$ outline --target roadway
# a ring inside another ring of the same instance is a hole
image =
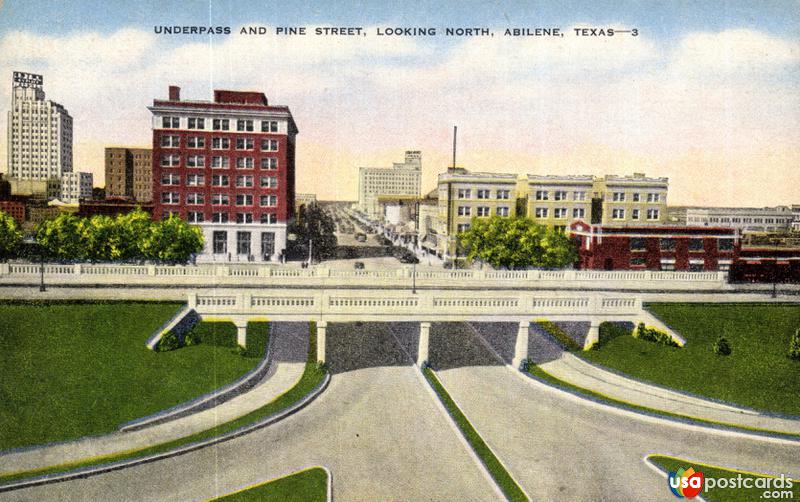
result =
[[[334,500],[498,500],[498,495],[409,360],[416,356],[416,328],[409,323],[345,325],[328,324],[328,357],[333,375],[328,389],[304,410],[272,426],[215,446],[170,459],[89,478],[6,493],[4,500],[107,500],[110,494],[118,500],[198,500],[222,494],[310,465],[323,464],[332,471]],[[779,444],[751,438],[735,438],[716,431],[686,429],[681,426],[609,410],[529,382],[503,365],[486,341],[467,325],[456,323],[435,323],[431,330],[430,359],[444,385],[506,467],[534,500],[673,500],[665,479],[646,467],[642,459],[646,453],[670,454],[745,469],[800,477],[800,445]],[[494,343],[508,343],[504,324],[496,324]]]

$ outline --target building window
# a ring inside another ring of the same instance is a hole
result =
[[[496,207],[496,215],[501,216],[505,217],[509,216],[509,207],[506,206]]]
[[[632,201],[635,202],[640,202],[640,193],[637,192],[632,194]]]
[[[484,189],[478,189],[476,194],[478,199],[489,199],[490,197],[490,190]]]
[[[634,208],[631,212],[631,218],[634,220],[639,220],[640,218],[640,211],[638,208]]]
[[[719,242],[718,247],[720,251],[732,251],[734,248],[734,241],[733,239],[729,239],[723,238],[724,239],[719,239]]]
[[[196,129],[201,130],[205,128],[205,125],[204,118],[197,118],[191,117],[189,118],[188,119],[188,129]]]
[[[657,209],[648,209],[647,212],[647,219],[650,220],[658,220],[659,218],[659,210]]]
[[[559,190],[554,192],[554,199],[555,201],[559,201],[566,200],[567,198],[567,193],[568,192]]]
[[[646,250],[646,239],[641,237],[634,237],[630,239],[630,251],[642,251]]]
[[[198,149],[205,148],[205,137],[197,137],[193,136],[187,138],[187,148],[193,148]]]
[[[470,228],[470,224],[465,223],[463,224],[458,224],[457,227],[457,233],[462,233],[468,231]]]
[[[229,119],[213,119],[212,124],[212,126],[213,130],[217,130],[228,131],[229,129],[230,123]]]
[[[559,219],[563,219],[567,218],[568,214],[568,208],[564,207],[560,208],[555,208],[554,211],[554,218]]]
[[[647,202],[650,203],[655,203],[660,201],[660,194],[658,193],[648,193],[647,196]]]
[[[244,187],[246,188],[253,187],[253,176],[250,176],[240,175],[236,177],[236,186],[239,187]]]
[[[585,218],[585,208],[573,208],[573,218],[577,219],[581,218]]]
[[[510,190],[497,190],[496,194],[496,198],[502,200],[508,200],[510,197]]]
[[[261,132],[274,132],[272,133],[278,132],[278,122],[276,121],[262,121],[261,126]]]
[[[260,168],[263,170],[272,170],[277,169],[278,165],[278,159],[270,157],[268,158],[262,158],[260,164]]]
[[[471,197],[471,189],[458,189],[457,193],[457,197],[460,199],[470,199]]]
[[[251,138],[236,138],[236,150],[253,150],[254,146],[254,140]]]
[[[179,166],[180,162],[180,156],[175,154],[171,154],[167,155],[162,155],[161,160],[161,167],[175,167]]]
[[[187,174],[187,186],[204,186],[204,174]]]
[[[261,224],[276,224],[277,222],[277,214],[273,213],[262,213],[260,220]]]
[[[212,186],[221,187],[225,187],[229,186],[229,179],[228,175],[213,175],[212,178]]]
[[[227,253],[227,231],[214,231],[212,239],[213,243],[213,254],[223,254]],[[215,218],[222,213],[214,213]]]
[[[175,186],[180,184],[180,176],[176,174],[170,173],[163,173],[161,179],[161,184],[165,186]]]
[[[251,157],[240,157],[236,159],[236,169],[252,169],[254,166],[254,159]]]
[[[219,194],[212,194],[212,205],[228,205],[230,204],[229,195],[227,194],[221,194],[217,193]]]
[[[632,257],[630,260],[630,265],[633,267],[641,267],[646,265],[646,261],[644,257]]]
[[[204,194],[200,193],[187,193],[187,205],[200,205],[204,204]]]
[[[539,200],[540,201],[545,200],[549,200],[549,195],[548,191],[539,190],[535,192],[535,200]]]
[[[215,223],[227,223],[229,220],[228,213],[222,212],[214,212],[216,213],[212,213],[212,222]]]
[[[169,129],[177,129],[180,127],[179,122],[179,117],[168,116],[164,116],[162,119],[162,128]]]
[[[239,224],[253,223],[253,214],[251,213],[236,213],[236,223]]]
[[[586,199],[586,192],[584,191],[575,191],[577,192],[573,192],[573,200],[578,201],[585,201]]]
[[[625,210],[620,208],[613,208],[612,211],[612,219],[618,220],[625,219]]]
[[[659,238],[659,244],[661,251],[674,251],[676,247],[676,240],[673,238]]]
[[[253,120],[245,120],[239,119],[241,120],[237,120],[237,131],[244,132],[252,132],[253,130]]]
[[[165,135],[161,137],[161,148],[179,148],[180,144],[180,137],[176,135]]]
[[[253,202],[253,195],[249,194],[236,194],[236,206],[252,206]]]
[[[269,259],[269,257],[275,253],[275,236],[274,232],[261,232],[261,247],[262,257],[265,259]]]
[[[273,207],[277,206],[277,195],[260,195],[260,207]]]
[[[695,252],[704,250],[704,246],[703,239],[699,238],[693,238],[689,240],[689,251],[693,251]]]
[[[187,167],[194,168],[201,168],[205,167],[205,156],[199,155],[191,155],[187,157]]]
[[[204,220],[204,216],[202,212],[193,211],[189,211],[187,214],[187,221],[190,223],[202,223]]]
[[[490,214],[490,208],[485,206],[479,206],[481,207],[477,207],[477,216],[480,217],[488,217]]]
[[[180,194],[176,192],[162,192],[161,196],[161,200],[162,204],[180,204]]]
[[[273,139],[263,139],[261,142],[261,150],[264,151],[278,151],[278,141]]]
[[[212,149],[219,149],[217,150],[226,149],[230,149],[230,138],[222,138],[216,137],[212,139]]]
[[[471,214],[471,207],[467,206],[458,206],[457,212],[458,216],[464,217],[465,216],[470,216]]]
[[[616,202],[620,202],[625,201],[625,193],[623,192],[613,192],[612,195],[612,201]]]
[[[230,160],[228,157],[214,156],[213,155],[212,160],[211,167],[216,169],[219,168],[226,169],[230,167]]]
[[[537,207],[536,209],[535,207],[535,217],[538,218],[547,218],[549,213],[548,208]]]
[[[278,184],[278,179],[274,176],[260,176],[260,188],[277,188]]]

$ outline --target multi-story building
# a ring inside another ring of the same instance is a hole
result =
[[[133,201],[129,198],[118,198],[112,197],[99,200],[90,200],[84,199],[79,202],[78,216],[89,217],[96,215],[114,216],[127,214],[139,208],[150,215],[153,214],[153,203],[141,203]]]
[[[71,172],[69,173],[64,173],[61,178],[61,191],[60,200],[65,203],[70,204],[78,204],[81,199],[92,199],[93,177],[92,173],[84,172]]]
[[[62,105],[45,99],[42,76],[21,72],[13,72],[12,106],[8,113],[7,148],[9,177],[24,180],[38,180],[59,179],[65,173],[72,172],[72,118]]]
[[[106,197],[126,197],[142,203],[152,202],[153,198],[152,149],[144,148],[109,147],[105,148],[105,163]]]
[[[663,225],[667,218],[667,204],[668,178],[662,177],[656,178],[648,177],[641,173],[635,173],[631,176],[623,176],[607,175],[602,178],[596,178],[593,183],[592,204],[592,215],[591,222],[617,226],[622,225],[640,226],[645,225]]]
[[[593,225],[583,221],[575,221],[570,226],[570,231],[578,246],[580,268],[587,269],[618,270],[658,270],[703,271],[728,270],[737,258],[741,247],[741,240],[737,230],[728,228],[695,228],[683,226],[616,226],[597,224]]]
[[[405,163],[393,163],[392,168],[368,167],[359,167],[359,193],[358,208],[370,218],[377,218],[380,214],[380,206],[378,200],[378,196],[408,196],[419,197],[421,182],[421,151],[405,151]]]
[[[26,212],[26,205],[23,199],[7,199],[5,200],[0,200],[0,212],[3,212],[11,216],[18,224],[22,224],[25,220]]]
[[[12,194],[23,196],[31,196],[36,198],[51,199],[55,199],[61,197],[61,178],[51,178],[39,180],[13,178],[9,178],[8,181],[10,186],[10,190]]]
[[[795,216],[791,207],[785,206],[755,208],[751,207],[708,207],[686,206],[675,206],[669,208],[669,220],[673,223],[696,227],[718,227],[733,228],[745,233],[785,232],[791,230]]]
[[[582,220],[589,221],[592,214],[592,202],[595,191],[595,181],[592,175],[527,175],[527,215],[538,223],[564,230],[570,222],[576,220]]]
[[[792,224],[792,231],[796,232],[800,232],[800,204],[793,204],[791,207],[793,217]]]
[[[153,188],[154,218],[160,219],[175,214],[202,228],[206,244],[200,260],[234,261],[265,261],[277,259],[285,250],[287,224],[293,215],[295,184],[295,137],[298,131],[288,106],[270,106],[264,93],[215,90],[213,102],[181,100],[179,87],[170,86],[168,100],[155,100],[150,110],[153,115]]]

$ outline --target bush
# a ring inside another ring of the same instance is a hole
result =
[[[790,341],[789,351],[788,352],[788,356],[792,359],[796,360],[800,360],[800,327],[795,332]]]
[[[638,327],[633,333],[634,338],[637,338],[643,340],[668,346],[678,347],[679,345],[666,333],[655,328],[645,326],[644,323],[639,323]]]
[[[725,337],[719,336],[716,340],[713,346],[713,350],[715,354],[725,356],[732,354],[732,349],[728,341]]]
[[[549,334],[555,338],[563,348],[569,351],[579,351],[583,349],[583,347],[571,337],[562,329],[552,322],[548,320],[537,320],[536,323]]]
[[[629,324],[625,323],[609,322],[602,322],[599,327],[599,341],[592,346],[593,350],[599,348],[613,339],[622,336],[631,336],[633,331]]]
[[[173,331],[168,331],[159,341],[155,348],[157,352],[163,352],[175,350],[184,346],[183,342],[180,338],[178,334]]]

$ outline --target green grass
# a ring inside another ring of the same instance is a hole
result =
[[[675,472],[680,468],[687,469],[692,466],[695,471],[701,471],[705,479],[705,485],[699,496],[710,502],[747,502],[764,499],[765,487],[759,488],[754,487],[748,488],[740,487],[732,488],[709,487],[708,478],[714,478],[718,480],[736,478],[736,480],[727,482],[729,486],[733,483],[743,483],[737,478],[750,479],[752,484],[766,482],[765,480],[773,477],[762,474],[751,473],[691,462],[683,459],[658,455],[652,455],[647,458],[666,473]],[[800,483],[794,482],[792,487],[788,489],[793,495],[786,494],[782,496],[784,500],[797,500],[800,496]],[[770,487],[771,498],[778,498],[774,491],[784,491],[788,488],[778,488]],[[665,481],[665,489],[669,490],[668,485]],[[762,481],[756,481],[759,477]],[[706,487],[710,488],[706,492]]]
[[[72,439],[115,431],[123,423],[169,408],[235,381],[254,367],[259,359],[241,357],[224,345],[202,344],[162,353],[151,351],[144,345],[148,338],[180,308],[180,304],[147,302],[67,303],[0,303],[0,366],[3,370],[0,388],[0,450]],[[233,325],[216,323],[203,328],[213,334],[228,333]]]
[[[610,339],[601,348],[575,354],[590,361],[613,369],[641,380],[722,401],[760,410],[800,416],[800,362],[786,357],[791,336],[800,325],[800,305],[726,304],[654,304],[648,308],[687,340],[685,348],[671,347],[623,336]],[[711,349],[718,336],[726,336],[734,352],[728,356],[718,356]]]
[[[573,352],[580,351],[584,348],[570,336],[564,330],[554,323],[545,319],[539,319],[534,322],[544,330],[556,339],[559,344],[567,351]]]
[[[289,390],[275,400],[235,420],[218,425],[212,428],[180,439],[146,448],[92,458],[82,461],[53,466],[47,468],[15,473],[0,477],[0,484],[4,484],[35,476],[62,473],[83,468],[158,454],[234,431],[243,427],[259,421],[283,410],[300,401],[323,382],[326,371],[313,362],[316,358],[316,328],[315,323],[311,322],[308,358],[303,374],[298,382]]]
[[[214,499],[213,502],[246,502],[250,501],[267,502],[325,502],[327,498],[327,474],[324,469],[316,467],[297,472],[281,478],[256,485],[234,493]]]
[[[448,411],[468,442],[486,467],[489,472],[508,499],[512,501],[528,501],[529,499],[504,467],[456,404],[430,368],[424,368],[423,374],[440,398]]]

